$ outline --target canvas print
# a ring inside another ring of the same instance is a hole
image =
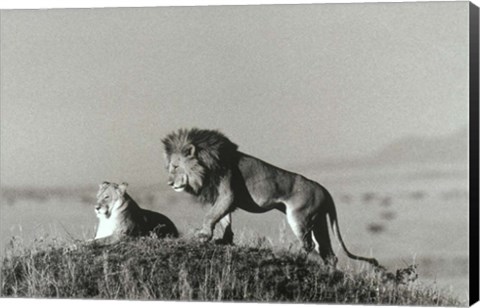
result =
[[[54,298],[189,301],[260,302],[436,306],[466,306],[472,301],[470,236],[472,221],[469,201],[479,193],[471,191],[469,142],[473,142],[472,90],[472,60],[472,12],[479,11],[469,2],[261,5],[83,9],[1,10],[1,111],[0,296],[4,298]]]

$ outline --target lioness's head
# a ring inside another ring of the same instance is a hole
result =
[[[106,182],[106,181],[99,185],[99,189],[97,195],[97,202],[95,206],[95,211],[98,217],[104,217],[109,218],[114,211],[124,203],[126,190],[128,183],[123,183],[119,185],[115,183]]]
[[[166,166],[168,173],[168,179],[167,183],[176,191],[185,191],[193,194],[205,199],[210,199],[215,198],[217,185],[221,176],[230,168],[229,163],[231,158],[236,151],[237,146],[231,142],[222,134],[214,130],[202,130],[193,128],[189,130],[181,129],[170,134],[162,140],[164,145]]]

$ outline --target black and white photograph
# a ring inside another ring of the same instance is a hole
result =
[[[427,2],[331,3],[101,7],[0,9],[0,298],[5,299],[73,299],[135,301],[324,304],[402,306],[468,306],[478,300],[478,6],[468,1]]]

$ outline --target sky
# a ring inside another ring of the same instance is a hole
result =
[[[315,162],[332,159],[347,159],[371,154],[397,139],[410,135],[435,136],[447,135],[468,126],[468,2],[356,4],[157,8],[10,10],[1,11],[0,62],[0,182],[2,186],[63,186],[96,184],[104,180],[125,181],[141,185],[165,181],[161,140],[168,133],[179,128],[195,127],[221,130],[243,151],[285,168],[299,162]]]

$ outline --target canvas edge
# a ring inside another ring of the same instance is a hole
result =
[[[469,8],[469,49],[470,55],[469,59],[470,63],[469,89],[470,103],[470,151],[469,155],[470,159],[470,221],[469,225],[470,231],[470,248],[469,271],[470,282],[469,287],[469,304],[473,306],[479,299],[479,237],[480,233],[479,224],[479,132],[479,8],[470,1]]]

